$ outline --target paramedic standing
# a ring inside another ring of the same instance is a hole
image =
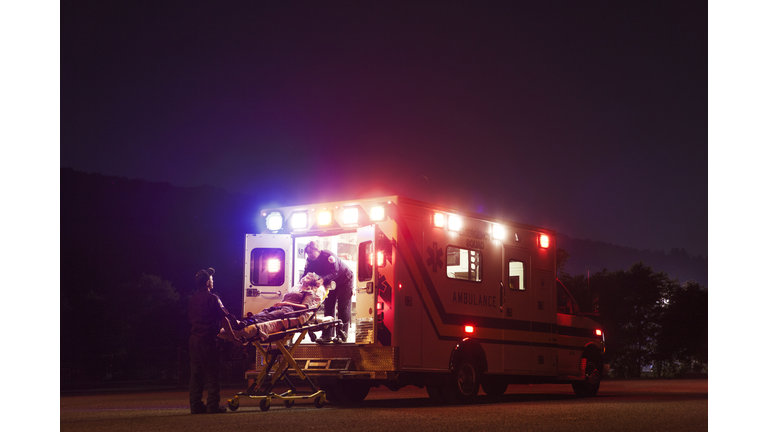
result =
[[[317,342],[322,344],[332,341],[340,343],[346,342],[351,316],[351,300],[353,292],[353,273],[334,253],[328,250],[320,250],[316,241],[310,241],[306,246],[307,262],[302,277],[312,271],[320,276],[322,284],[329,288],[331,281],[335,281],[336,288],[329,291],[323,307],[325,316],[335,316],[334,310],[338,302],[338,318],[343,322],[339,337],[333,339],[334,328],[325,329]]]
[[[214,268],[197,271],[195,278],[196,291],[190,300],[189,307],[189,318],[191,325],[191,335],[189,339],[189,349],[191,372],[189,388],[190,398],[190,408],[192,414],[209,413],[226,413],[226,406],[219,406],[220,396],[220,362],[219,353],[216,342],[216,336],[222,327],[233,340],[240,340],[233,333],[229,320],[226,318],[229,314],[217,295],[210,292],[213,288],[213,280]],[[207,393],[207,405],[202,402],[204,386]]]

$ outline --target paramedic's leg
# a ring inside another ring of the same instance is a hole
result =
[[[342,342],[346,342],[348,334],[351,317],[351,300],[353,292],[351,282],[349,286],[341,287],[341,291],[338,286],[335,291],[338,291],[337,297],[338,301],[338,318],[343,322],[339,337]]]
[[[202,399],[202,391],[204,386],[207,393],[207,406],[209,412],[219,407],[220,395],[220,364],[219,355],[215,340],[207,340],[193,336],[190,336],[190,357],[192,369],[192,375],[190,381],[190,401],[191,405],[195,402]]]
[[[200,339],[195,336],[190,336],[189,343],[190,369],[191,370],[189,386],[190,402],[190,408],[192,413],[200,413],[205,412],[206,407],[202,400],[205,377],[199,351],[200,353],[199,343]]]
[[[335,310],[337,299],[337,290],[330,290],[323,304],[324,316],[329,317],[335,318]],[[322,332],[321,338],[325,342],[332,340],[335,334],[334,328],[328,328]]]

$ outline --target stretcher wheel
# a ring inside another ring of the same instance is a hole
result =
[[[268,411],[270,407],[270,403],[269,399],[268,399],[264,398],[266,399],[261,399],[259,406],[262,412],[263,411]]]
[[[325,402],[325,398],[324,395],[319,395],[321,396],[317,396],[314,400],[314,404],[316,408],[321,408],[323,407]]]
[[[231,400],[228,400],[227,405],[230,411],[236,411],[239,407],[239,401],[236,402]]]
[[[285,400],[284,403],[285,407],[288,408],[292,408],[294,405],[295,401],[293,400]]]

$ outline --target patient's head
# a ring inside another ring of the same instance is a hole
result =
[[[319,277],[316,273],[311,272],[304,276],[301,280],[303,290],[304,289],[315,289],[321,286],[320,282]]]

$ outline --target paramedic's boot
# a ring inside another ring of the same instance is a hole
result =
[[[327,328],[322,331],[321,337],[316,340],[316,343],[321,344],[327,344],[332,342],[333,336],[332,331],[333,333],[333,328]]]
[[[207,411],[207,413],[225,413],[228,411],[227,410],[226,406],[220,406],[216,405],[214,406],[208,406]]]
[[[338,335],[338,337],[334,338],[333,341],[335,343],[346,343],[348,334],[349,327],[349,323],[344,323],[341,327],[337,329]]]
[[[198,403],[191,407],[191,414],[202,414],[207,412],[207,407],[204,403],[200,402],[198,402]]]

